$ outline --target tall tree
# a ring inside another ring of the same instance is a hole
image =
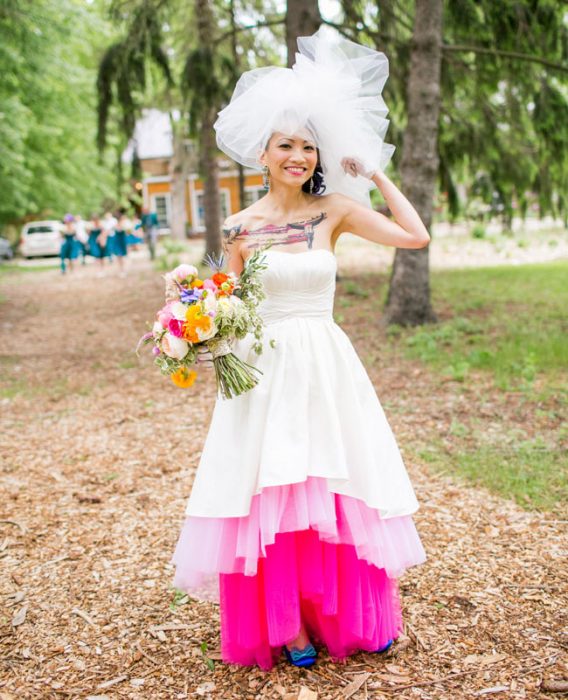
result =
[[[442,3],[441,68],[437,104],[430,103],[440,118],[432,133],[437,134],[437,154],[439,161],[437,172],[429,171],[433,184],[418,186],[418,199],[428,190],[434,193],[436,184],[448,195],[448,215],[458,216],[466,204],[457,196],[458,184],[466,185],[468,195],[480,197],[488,204],[497,197],[509,226],[515,202],[521,215],[526,214],[529,192],[537,194],[541,214],[568,215],[568,98],[560,80],[568,71],[568,31],[561,6],[550,0],[456,0]],[[400,165],[404,188],[413,198],[415,174],[407,168],[409,152],[405,145],[407,137],[415,140],[415,126],[407,134],[405,123],[417,125],[431,117],[430,109],[416,114],[433,96],[410,100],[412,90],[408,89],[420,67],[411,57],[417,56],[415,39],[419,13],[422,22],[430,4],[411,0],[342,0],[343,16],[330,23],[352,40],[370,43],[388,55],[390,62],[390,77],[385,90],[385,98],[391,110],[391,140],[400,146],[395,155],[395,165]],[[411,253],[397,251],[387,306],[387,319],[406,325],[433,319],[428,292],[428,255],[426,251]],[[422,70],[439,71],[437,65],[422,66]],[[437,14],[438,0],[431,0],[432,11]],[[431,221],[431,213],[420,211],[427,222]],[[416,177],[424,178],[427,172],[417,169]]]
[[[314,33],[319,27],[322,21],[317,0],[287,0],[286,23],[286,35],[287,57],[288,67],[291,67],[295,61],[295,54],[297,50],[297,38],[300,36],[308,36]]]
[[[212,6],[210,0],[195,0],[195,5],[198,45],[187,57],[183,73],[182,88],[189,101],[190,131],[193,136],[199,136],[199,162],[204,181],[204,211],[206,234],[206,255],[219,255],[222,249],[221,228],[221,202],[218,181],[218,172],[217,149],[213,125],[216,119],[217,113],[235,80],[234,63],[221,52],[215,42],[216,23]]]
[[[138,3],[114,3],[111,7],[111,19],[118,24],[126,21],[128,30],[105,50],[100,61],[97,78],[98,113],[97,143],[101,156],[106,149],[110,123],[112,123],[113,109],[118,128],[119,138],[116,146],[118,151],[117,164],[117,192],[121,192],[123,184],[122,167],[122,153],[127,142],[134,136],[136,121],[141,115],[149,89],[148,83],[153,84],[151,69],[157,70],[164,80],[166,87],[166,103],[171,103],[171,93],[174,83],[167,53],[164,48],[163,26],[165,17],[165,1],[151,2],[142,0]]]
[[[438,126],[440,102],[440,84],[442,45],[442,0],[416,0],[416,6],[411,50],[407,105],[408,119],[404,137],[402,159],[400,168],[403,189],[416,208],[427,229],[431,229],[433,200],[439,163],[438,152]],[[397,249],[395,256],[385,314],[387,322],[408,325],[416,325],[436,320],[430,301],[428,247],[417,250]]]

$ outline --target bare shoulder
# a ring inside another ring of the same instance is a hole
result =
[[[227,217],[223,225],[223,229],[233,230],[238,228],[244,230],[254,226],[258,220],[263,218],[264,213],[259,200],[248,207]]]
[[[237,228],[242,225],[240,214],[240,212],[235,214],[228,216],[223,223],[222,228],[223,233],[225,234]]]
[[[326,208],[330,214],[337,214],[341,216],[354,202],[350,197],[339,193],[333,193],[331,194],[318,196],[318,198]]]

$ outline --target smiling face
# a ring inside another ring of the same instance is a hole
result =
[[[293,135],[289,135],[279,132],[273,133],[265,149],[260,158],[260,162],[268,167],[272,183],[279,183],[300,188],[312,175],[317,165],[318,157],[316,146],[312,136],[307,130],[303,130]]]

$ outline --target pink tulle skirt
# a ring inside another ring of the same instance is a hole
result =
[[[358,650],[374,651],[399,635],[402,623],[396,578],[408,567],[425,561],[425,554],[411,516],[384,519],[360,500],[328,491],[326,479],[311,477],[302,483],[266,488],[252,499],[249,515],[238,518],[219,518],[187,517],[171,561],[177,566],[173,585],[197,597],[206,597],[207,583],[214,576],[221,608],[221,643],[223,659],[227,662],[270,668],[281,652],[282,646],[296,638],[303,622],[314,641],[324,644],[333,658],[341,659]]]

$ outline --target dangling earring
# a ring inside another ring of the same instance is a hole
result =
[[[263,183],[264,189],[268,191],[270,188],[270,175],[269,171],[268,166],[264,165],[262,168],[263,178]]]
[[[309,193],[312,194],[313,194],[314,180],[312,176],[310,179],[309,189]]]

